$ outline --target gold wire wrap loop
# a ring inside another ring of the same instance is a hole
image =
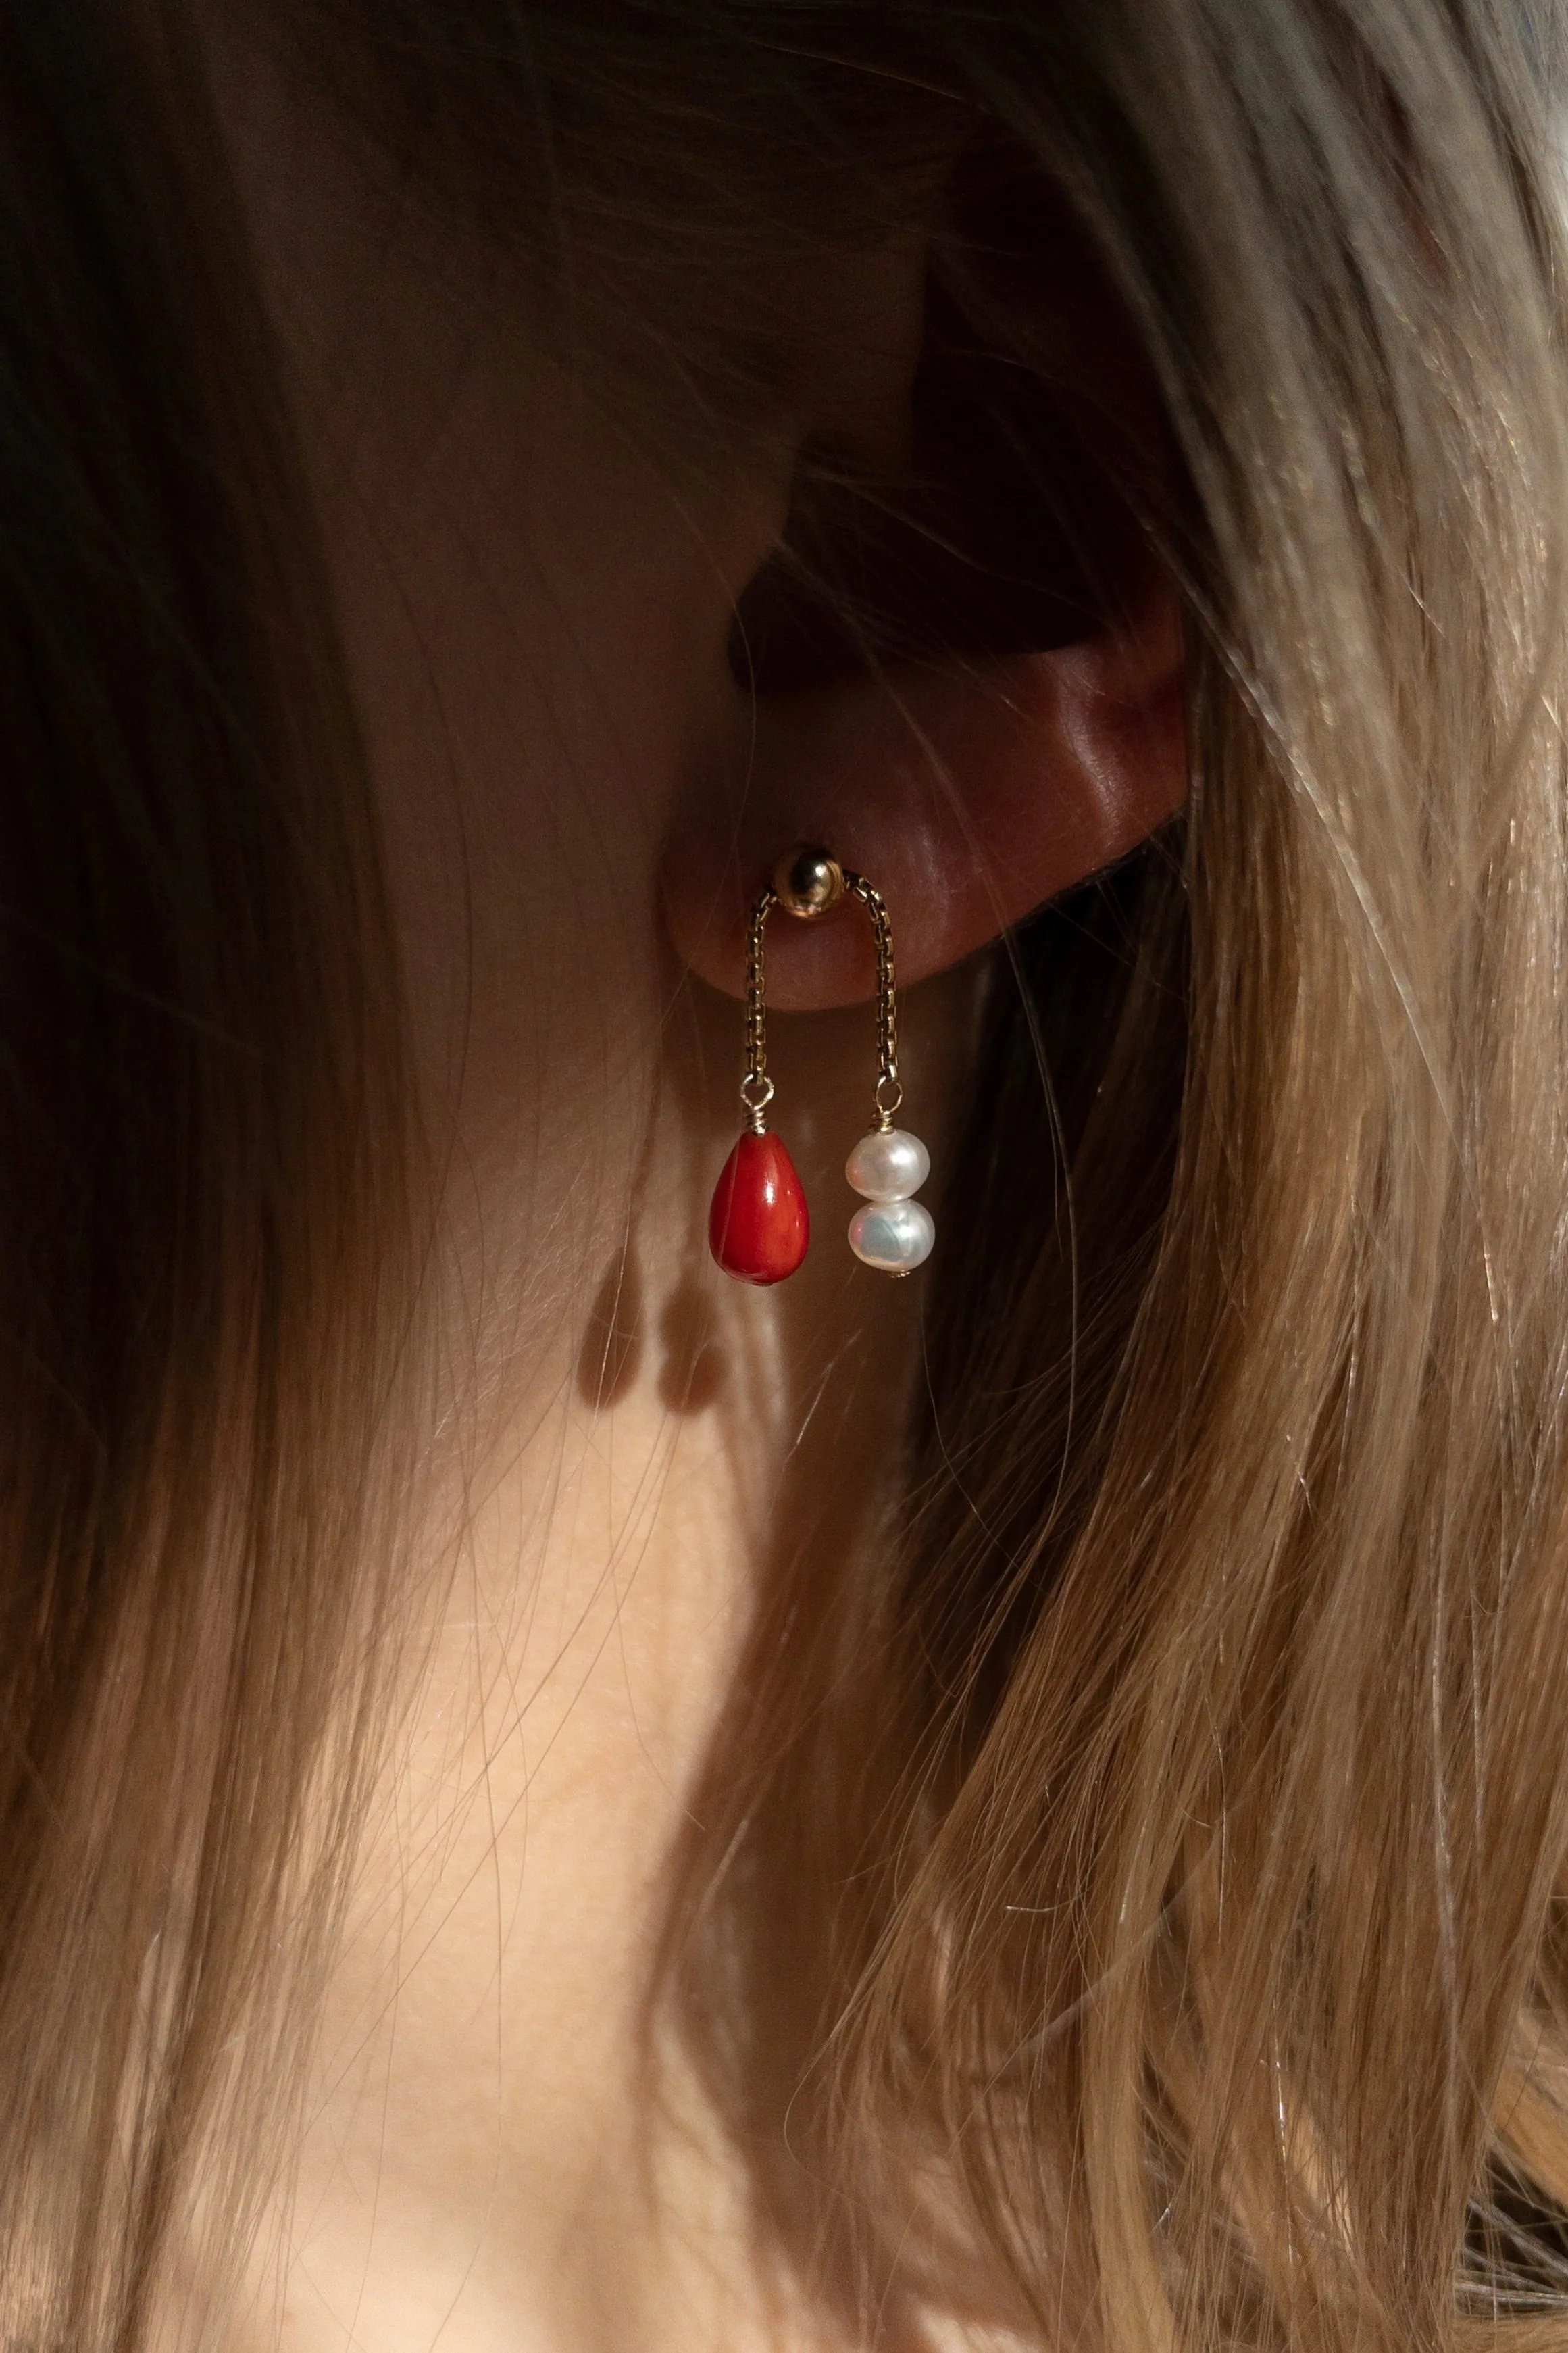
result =
[[[899,1072],[896,987],[891,923],[884,900],[865,877],[843,869],[844,891],[862,901],[872,926],[877,972],[878,1075],[873,1092],[873,1125],[882,1133],[890,1132],[903,1096]],[[784,904],[789,912],[804,916],[818,914],[820,910],[793,907],[771,886],[764,888],[752,907],[749,923],[746,1005],[746,1039],[748,1068],[739,1091],[752,1133],[765,1133],[765,1113],[775,1090],[767,1071],[764,940],[767,917],[775,905]]]

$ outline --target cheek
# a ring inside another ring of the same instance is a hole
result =
[[[451,496],[441,517],[422,513],[412,555],[377,537],[339,542],[349,655],[381,807],[432,1151],[452,1187],[487,1223],[487,1280],[493,1280],[496,1230],[536,1314],[544,1284],[564,1315],[602,1244],[601,1224],[626,1212],[658,1056],[664,944],[658,919],[657,861],[685,762],[693,680],[706,659],[721,667],[725,604],[690,554],[689,534],[631,530],[623,501],[615,532],[602,526],[596,493],[568,516],[497,509],[487,537]],[[558,479],[549,504],[568,505]]]

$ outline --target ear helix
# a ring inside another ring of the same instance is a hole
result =
[[[748,1122],[720,1175],[710,1213],[710,1244],[717,1263],[734,1278],[764,1286],[784,1279],[800,1267],[809,1244],[809,1219],[804,1191],[786,1148],[765,1124],[774,1091],[766,1065],[765,932],[768,915],[776,905],[803,922],[822,920],[852,896],[862,902],[872,924],[877,963],[878,1075],[873,1092],[873,1125],[855,1146],[845,1167],[848,1183],[865,1198],[848,1224],[850,1249],[868,1267],[902,1277],[922,1263],[934,1245],[934,1224],[928,1209],[911,1198],[929,1176],[930,1156],[921,1140],[892,1124],[903,1094],[899,1074],[896,992],[891,924],[882,896],[866,878],[846,871],[826,849],[805,846],[786,855],[752,908],[749,926],[746,1011],[747,1071],[740,1090]]]

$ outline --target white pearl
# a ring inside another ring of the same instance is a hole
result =
[[[845,1167],[849,1186],[871,1201],[885,1202],[905,1199],[918,1191],[930,1174],[930,1154],[921,1141],[910,1132],[897,1130],[868,1132],[854,1147]]]
[[[848,1239],[855,1255],[867,1266],[894,1274],[906,1274],[925,1261],[935,1241],[934,1222],[929,1211],[918,1201],[900,1199],[885,1202],[869,1202],[857,1211],[849,1223]]]

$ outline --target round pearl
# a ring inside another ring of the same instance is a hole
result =
[[[873,1131],[863,1136],[851,1152],[846,1166],[847,1180],[855,1190],[875,1203],[905,1200],[918,1191],[930,1174],[930,1155],[922,1142],[910,1132],[895,1129],[886,1132]]]
[[[847,1229],[850,1245],[857,1257],[870,1268],[894,1274],[906,1274],[925,1261],[932,1248],[935,1236],[934,1221],[923,1204],[907,1198],[882,1202],[869,1202],[856,1212]]]

